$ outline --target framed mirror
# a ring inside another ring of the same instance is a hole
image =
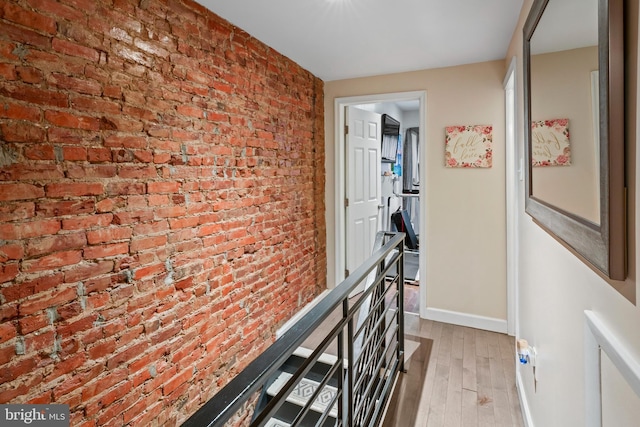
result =
[[[524,27],[524,70],[526,195],[525,210],[544,229],[576,252],[583,260],[612,280],[624,280],[626,276],[626,219],[624,143],[624,59],[623,0],[534,0]]]

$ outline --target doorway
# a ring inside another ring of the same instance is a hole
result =
[[[518,206],[520,185],[523,180],[523,163],[518,149],[516,133],[516,116],[517,112],[516,93],[516,59],[513,58],[504,80],[505,100],[505,120],[506,130],[505,137],[506,151],[506,214],[507,222],[506,227],[507,247],[507,331],[509,335],[519,337],[517,318],[518,298],[518,260],[519,256],[518,229],[518,223],[519,211]]]
[[[355,106],[373,111],[393,104],[401,109],[415,108],[415,122],[411,127],[417,128],[416,146],[423,147],[417,151],[417,164],[426,165],[425,137],[426,133],[426,92],[422,91],[408,92],[340,98],[335,99],[335,110],[336,118],[335,139],[337,143],[336,152],[335,184],[336,228],[335,243],[336,283],[340,283],[347,275],[347,263],[348,253],[347,236],[346,185],[348,181],[347,154],[347,140],[344,127],[348,125],[346,108]],[[414,225],[416,230],[426,230],[426,210],[423,205],[426,198],[426,169],[422,167],[415,171],[414,179],[415,191],[411,196],[411,203],[401,201],[404,199],[402,182],[396,182],[396,194],[392,194],[396,205],[389,203],[382,197],[380,201],[381,207],[380,228],[385,231],[393,228],[390,221],[386,221],[388,215],[397,209],[398,205],[402,207],[410,207],[417,219]],[[425,317],[427,296],[426,283],[426,252],[428,248],[428,241],[424,238],[414,256],[416,266],[414,275],[416,307],[421,317]],[[408,126],[403,126],[401,133],[403,142],[405,137],[405,131]],[[384,179],[381,173],[380,180]]]

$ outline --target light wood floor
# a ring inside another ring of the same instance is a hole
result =
[[[420,319],[417,313],[418,309],[418,286],[405,285],[405,349],[408,353],[406,358],[411,376],[416,372],[424,374],[424,378],[413,378],[409,381],[416,390],[410,390],[404,393],[404,400],[395,411],[402,416],[392,418],[392,427],[524,427],[515,382],[515,347],[514,338],[507,335]],[[427,366],[426,372],[416,350],[422,338],[433,340]],[[315,335],[309,338],[302,347],[316,348],[330,328],[323,324]],[[411,369],[411,363],[420,364],[420,369]],[[331,354],[337,354],[332,346],[327,352]],[[339,310],[335,315],[336,320],[342,315]]]
[[[416,315],[406,314],[405,319],[406,335],[431,339],[433,343],[426,374],[423,383],[415,422],[398,422],[397,426],[435,427],[439,426],[448,427],[460,426],[465,427],[487,426],[498,427],[519,427],[524,426],[515,383],[515,361],[514,338],[505,335],[421,319]]]

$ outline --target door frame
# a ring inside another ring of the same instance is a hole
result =
[[[426,200],[426,164],[427,158],[426,151],[426,91],[413,91],[409,92],[402,92],[342,97],[334,99],[335,140],[337,144],[335,154],[335,187],[334,191],[335,197],[335,245],[334,249],[335,275],[335,284],[341,283],[345,279],[346,251],[346,214],[344,204],[345,196],[346,168],[345,164],[346,158],[345,123],[345,107],[354,105],[415,100],[419,100],[419,135],[420,157],[420,182],[419,192],[421,201]],[[420,246],[419,255],[419,271],[420,277],[419,296],[420,316],[425,318],[427,305],[426,278],[426,261],[427,243],[425,239]],[[421,233],[426,233],[426,223],[427,209],[421,206],[419,222]]]
[[[520,183],[523,179],[522,172],[522,163],[517,142],[517,119],[518,103],[516,79],[517,75],[516,58],[513,56],[503,82],[505,94],[505,140],[506,220],[506,232],[507,300],[507,334],[513,336],[519,336],[518,309],[519,270],[518,266],[519,258],[519,240],[518,236],[519,224],[519,193]]]

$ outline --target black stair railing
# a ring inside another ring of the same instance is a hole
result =
[[[374,250],[369,258],[206,403],[184,423],[182,427],[263,426],[336,426],[359,427],[379,425],[399,371],[404,371],[404,233],[381,233],[377,235]],[[308,349],[310,340],[313,344],[310,353],[294,364],[292,359],[301,345]],[[306,394],[306,401],[301,402],[291,397]],[[361,285],[365,290],[352,297],[352,293]],[[302,381],[313,375],[312,387]],[[322,363],[326,364],[320,376],[316,367]],[[285,407],[291,402],[298,403],[295,410]]]

